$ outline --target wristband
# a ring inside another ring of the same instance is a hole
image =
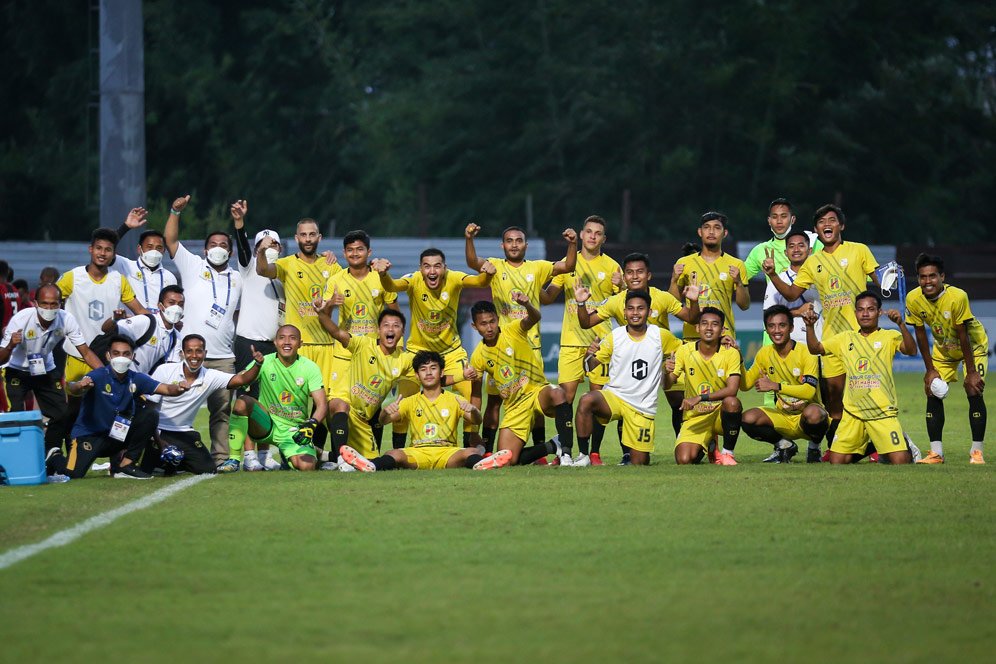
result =
[[[181,211],[178,211],[171,207],[170,212],[171,215],[179,216],[181,215]]]
[[[711,393],[707,392],[701,395],[700,395],[702,401],[709,402],[711,401]]]

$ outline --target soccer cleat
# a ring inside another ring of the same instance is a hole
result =
[[[543,466],[545,466],[550,465],[545,457],[541,457],[541,458],[535,461],[532,465]]]
[[[559,461],[559,465],[563,467],[569,467],[574,465],[573,461],[570,455],[565,453],[561,455],[558,459]]]
[[[273,455],[268,455],[263,463],[266,470],[271,471],[281,470],[282,468],[281,462],[273,458]]]
[[[478,462],[473,466],[473,470],[487,470],[501,468],[508,465],[511,460],[511,450],[500,450],[489,457],[485,458]]]
[[[714,465],[730,466],[738,465],[732,453],[721,452],[717,454],[717,458]]]
[[[604,464],[601,458],[600,453],[594,452],[589,455],[587,455],[590,460],[590,464],[585,464],[583,465],[599,466],[603,466]]]
[[[255,458],[246,458],[243,464],[243,470],[247,472],[257,472],[264,471],[267,469]]]
[[[590,456],[585,454],[580,454],[573,460],[572,465],[575,467],[587,467],[593,465],[595,465],[592,460]],[[601,465],[600,459],[598,464]]]
[[[970,464],[975,465],[985,465],[985,463],[982,450],[972,450],[970,453]]]
[[[922,453],[920,449],[916,446],[908,434],[904,433],[903,436],[911,455],[913,463],[918,463],[922,457]]]
[[[763,459],[762,463],[782,463],[782,451],[776,448],[769,456]]]
[[[339,451],[344,461],[357,470],[364,472],[374,472],[376,469],[375,465],[353,448],[347,445],[343,445]]]
[[[822,460],[821,456],[822,456],[820,448],[809,448],[807,452],[807,456],[806,463],[820,463]]]
[[[555,456],[551,462],[549,462],[550,467],[551,466],[559,466],[561,465],[560,458],[559,456]]]
[[[342,472],[347,473],[352,472],[356,472],[356,468],[344,461],[340,455],[337,467],[338,472]]]
[[[921,464],[935,465],[936,464],[944,464],[944,457],[941,455],[933,451],[930,451],[927,456],[926,456],[915,462]]]
[[[106,462],[92,464],[90,469],[92,472],[109,471],[111,470],[111,465],[110,460]]]
[[[328,461],[330,462],[324,462],[319,466],[320,470],[325,471],[337,471],[339,468],[339,462]]]
[[[621,466],[626,466],[631,465],[631,457],[629,453],[624,453],[618,465]]]
[[[782,463],[789,463],[794,456],[796,456],[799,450],[797,445],[794,441],[790,441],[790,446],[782,448],[780,450],[782,457]]]
[[[829,446],[826,451],[823,454],[821,458],[821,462],[829,462],[830,455],[830,451]]]
[[[125,479],[148,480],[153,479],[152,475],[141,470],[133,463],[131,464],[120,468],[114,472],[113,477],[117,479]]]
[[[241,465],[238,459],[228,459],[216,467],[216,472],[220,474],[234,473],[239,471]]]

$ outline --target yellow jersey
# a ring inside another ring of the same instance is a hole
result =
[[[408,439],[408,447],[457,447],[457,432],[460,420],[464,417],[460,399],[451,392],[443,391],[433,400],[429,400],[422,391],[414,395],[402,399],[399,406],[399,414],[409,422]]]
[[[776,404],[778,408],[788,414],[797,415],[808,404],[816,401],[816,391],[819,373],[817,357],[811,354],[805,344],[795,341],[791,341],[792,348],[786,357],[780,356],[774,345],[762,346],[755,357],[753,365],[745,373],[741,387],[744,391],[752,389],[763,371],[770,380],[781,384],[782,389],[775,393]]]
[[[440,288],[435,292],[428,288],[421,272],[410,273],[394,281],[408,293],[411,312],[409,325],[411,330],[408,342],[408,349],[414,352],[421,350],[430,350],[444,354],[459,348],[461,344],[457,323],[457,313],[461,293],[465,285],[477,286],[482,284],[473,282],[477,277],[459,271],[447,270],[442,280]]]
[[[313,263],[307,263],[296,254],[279,258],[275,263],[277,278],[284,286],[286,304],[285,319],[286,324],[295,325],[301,332],[302,344],[334,344],[332,337],[321,325],[311,302],[322,297],[325,285],[330,276],[343,270],[338,264],[330,265],[319,255]]]
[[[561,347],[588,347],[594,340],[604,337],[613,328],[607,320],[590,329],[581,329],[577,314],[577,303],[574,297],[575,280],[580,277],[582,283],[591,291],[591,297],[585,304],[590,312],[594,313],[598,307],[604,304],[618,289],[612,284],[612,275],[617,271],[621,271],[619,263],[603,253],[590,261],[579,252],[574,272],[561,274],[553,277],[552,284],[562,289],[565,297],[565,309],[561,334]]]
[[[710,263],[699,253],[680,258],[676,263],[685,266],[676,283],[680,292],[688,285],[691,278],[696,277],[700,290],[698,301],[699,308],[713,307],[722,311],[725,316],[725,331],[735,338],[735,317],[733,307],[735,286],[747,288],[747,272],[745,264],[740,260],[724,252]],[[699,336],[696,326],[686,322],[683,326],[683,339],[688,340],[697,340]],[[735,267],[740,271],[736,282],[729,273],[731,267]]]
[[[906,300],[906,323],[913,326],[930,328],[934,341],[931,354],[934,359],[959,361],[964,359],[955,325],[961,324],[965,326],[971,348],[975,356],[986,355],[988,351],[988,338],[984,327],[974,316],[970,308],[968,296],[961,288],[946,286],[934,302],[926,298],[919,287],[910,292]]]
[[[530,398],[537,391],[547,384],[543,365],[532,346],[527,334],[522,329],[520,322],[516,321],[507,326],[502,326],[495,345],[490,347],[481,340],[470,358],[470,365],[481,374],[489,374],[498,390],[507,409],[513,408],[522,401]]]
[[[665,330],[670,330],[668,316],[677,314],[682,310],[682,304],[670,293],[651,286],[649,290],[651,298],[650,311],[648,317],[648,324],[657,326]],[[618,325],[626,325],[625,314],[625,306],[627,291],[624,290],[610,297],[604,304],[596,309],[596,313],[604,321],[615,320]]]
[[[497,272],[491,282],[492,298],[498,313],[499,323],[503,328],[526,318],[526,308],[512,300],[512,293],[519,292],[524,293],[531,303],[539,309],[540,303],[540,291],[553,275],[553,263],[545,260],[525,260],[521,265],[513,266],[504,258],[488,258],[487,260],[495,266]],[[540,333],[538,324],[529,329],[529,337],[534,349],[540,348]]]
[[[389,356],[382,351],[376,338],[366,336],[354,335],[350,337],[348,349],[351,354],[348,387],[348,394],[333,393],[332,396],[349,402],[353,410],[362,414],[363,418],[368,420],[372,417],[398,381],[411,367],[413,355],[405,352],[400,345]]]
[[[699,342],[684,343],[675,353],[675,367],[674,374],[680,378],[684,375],[684,397],[688,398],[718,391],[726,387],[728,377],[742,374],[742,363],[740,354],[736,349],[720,347],[708,360],[698,350]],[[693,411],[685,411],[684,420],[698,415],[711,413],[721,406],[721,402],[717,401],[707,402],[703,401],[696,405]]]
[[[347,268],[329,276],[324,288],[323,299],[331,299],[336,289],[343,296],[344,302],[339,308],[338,327],[353,336],[367,336],[376,338],[378,334],[378,317],[387,305],[397,301],[397,293],[384,291],[378,274],[371,270],[363,279],[357,279]],[[336,349],[337,357],[348,359],[350,353],[339,345]]]
[[[834,336],[823,342],[824,349],[838,357],[844,364],[847,380],[843,398],[843,408],[856,418],[866,421],[898,416],[897,394],[893,374],[893,359],[902,343],[902,334],[897,330],[878,329],[867,336],[862,335],[859,331],[848,331]]]
[[[855,315],[855,296],[867,289],[868,275],[879,266],[868,246],[854,242],[842,242],[831,254],[825,250],[810,255],[800,268],[793,284],[806,290],[815,284],[823,307],[822,315],[824,320],[823,338],[828,339],[836,334],[859,330]]]

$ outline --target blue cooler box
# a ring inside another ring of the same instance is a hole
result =
[[[45,463],[44,435],[42,416],[39,410],[18,412],[0,413],[0,465],[4,468],[8,484],[13,485],[32,485],[43,484],[47,482]]]

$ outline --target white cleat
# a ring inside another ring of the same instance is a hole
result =
[[[273,458],[272,456],[268,455],[263,463],[265,469],[269,471],[281,470],[282,468],[281,463]]]
[[[565,453],[559,457],[559,465],[563,467],[564,466],[573,466],[574,462],[569,454]]]
[[[90,470],[94,472],[106,471],[110,471],[110,462],[97,463],[92,464]]]
[[[266,470],[264,466],[255,458],[246,458],[243,463],[243,470],[247,472],[258,472]]]
[[[336,465],[336,469],[340,472],[356,472],[356,468],[355,468],[339,456],[339,460]]]
[[[591,466],[590,456],[586,454],[579,454],[573,461],[572,465],[575,467],[584,467]]]
[[[320,467],[320,470],[327,471],[335,471],[339,470],[339,465],[337,462],[333,462],[323,462]]]
[[[903,436],[911,454],[913,463],[917,463],[922,458],[922,454],[921,450],[917,447],[909,436],[904,432]]]

